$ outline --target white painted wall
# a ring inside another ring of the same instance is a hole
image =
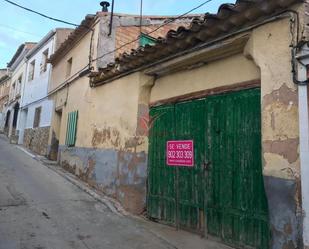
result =
[[[301,174],[302,196],[303,221],[303,240],[304,246],[309,247],[309,124],[308,101],[307,86],[298,86],[299,108],[299,114],[300,136],[300,154]],[[298,72],[298,80],[303,81],[307,79],[307,70],[305,66],[299,65]],[[302,61],[305,65],[309,65],[309,54],[307,58],[303,59]],[[304,53],[306,54],[309,48],[307,46]]]
[[[51,118],[52,118],[53,102],[47,99],[44,100],[33,104],[32,104],[27,107],[28,111],[28,113],[27,117],[25,121],[25,129],[33,128],[33,125],[35,113],[35,109],[39,107],[41,107],[42,108],[41,113],[41,115],[39,127],[45,127],[50,126]]]
[[[51,64],[47,64],[47,69],[45,72],[41,72],[41,63],[43,63],[43,52],[48,50],[49,57],[53,53],[54,37],[53,37],[48,41],[38,50],[33,56],[28,59],[27,63],[27,67],[26,78],[25,83],[23,87],[23,93],[21,107],[24,107],[34,102],[41,100],[47,96],[47,92],[49,81],[51,70]],[[35,60],[34,77],[32,81],[28,79],[30,68],[31,70],[30,63]]]

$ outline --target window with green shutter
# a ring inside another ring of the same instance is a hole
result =
[[[140,46],[144,47],[146,45],[155,45],[157,40],[154,38],[148,35],[142,33],[140,37]]]
[[[67,127],[66,140],[65,144],[70,147],[71,147],[75,146],[76,138],[77,129],[78,115],[78,111],[72,111],[74,112],[70,112],[68,115]]]

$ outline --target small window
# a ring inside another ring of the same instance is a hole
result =
[[[143,46],[150,45],[155,45],[157,40],[154,38],[148,35],[142,33],[140,37],[140,46],[145,47]]]
[[[22,80],[22,75],[20,75],[18,79],[18,82],[21,86]]]
[[[15,92],[16,88],[15,90],[16,86],[16,82],[15,81],[12,85],[12,88],[10,90],[10,99],[14,99],[15,97]]]
[[[42,59],[40,67],[40,72],[41,74],[45,72],[46,72],[47,68],[47,62],[49,53],[48,49],[44,51],[42,55]]]
[[[72,58],[70,58],[67,62],[66,75],[67,79],[71,74],[72,66]]]
[[[33,124],[33,128],[35,128],[39,127],[40,123],[41,116],[41,112],[42,108],[41,107],[37,107],[35,110],[34,120]]]
[[[18,78],[17,82],[16,91],[16,95],[20,95],[22,82],[22,75]]]
[[[71,147],[75,146],[77,130],[78,115],[78,111],[73,111],[68,114],[67,129],[66,136],[66,140],[65,144],[70,147]]]
[[[30,63],[29,68],[29,70],[28,81],[32,81],[34,78],[35,64],[35,60],[34,60]]]

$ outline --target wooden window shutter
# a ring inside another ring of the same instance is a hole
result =
[[[75,146],[77,130],[78,112],[79,111],[72,111],[74,112],[70,112],[68,115],[67,127],[66,140],[65,144],[70,147],[71,147]]]

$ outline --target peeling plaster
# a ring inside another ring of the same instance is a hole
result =
[[[279,155],[288,160],[289,163],[293,163],[297,161],[299,157],[299,151],[298,153],[299,143],[299,139],[297,138],[293,138],[295,139],[290,139],[273,141],[269,140],[267,141],[263,141],[264,154],[265,153],[270,153]]]
[[[291,164],[289,161],[282,156],[277,154],[271,153],[264,153],[264,157],[265,165],[263,170],[263,174],[266,176],[272,176],[284,179],[295,179],[295,176],[299,175],[299,171],[298,168],[299,164],[299,160],[298,160]]]
[[[288,87],[285,83],[277,90],[274,90],[272,93],[268,94],[263,97],[263,106],[267,106],[273,103],[274,102],[279,102],[287,106],[296,105],[297,107],[298,103],[298,100],[297,91]]]
[[[120,132],[114,128],[107,127],[109,128],[104,128],[100,130],[96,128],[93,130],[92,141],[92,146],[94,147],[98,147],[98,145],[109,144],[113,147],[119,148],[117,147],[119,147],[121,143]]]
[[[284,104],[280,102],[273,102],[273,103],[263,107],[263,121],[262,119],[264,129],[263,132],[263,142],[268,140],[273,141],[279,140],[294,139],[299,137],[298,114],[298,109],[295,105],[292,107]]]
[[[61,156],[61,166],[95,188],[114,198],[117,198],[127,210],[135,214],[139,214],[144,211],[146,203],[146,189],[147,167],[147,154],[144,152],[137,153],[133,151],[129,151],[110,149],[97,149],[95,150],[91,148],[69,148],[62,146],[60,150]]]

